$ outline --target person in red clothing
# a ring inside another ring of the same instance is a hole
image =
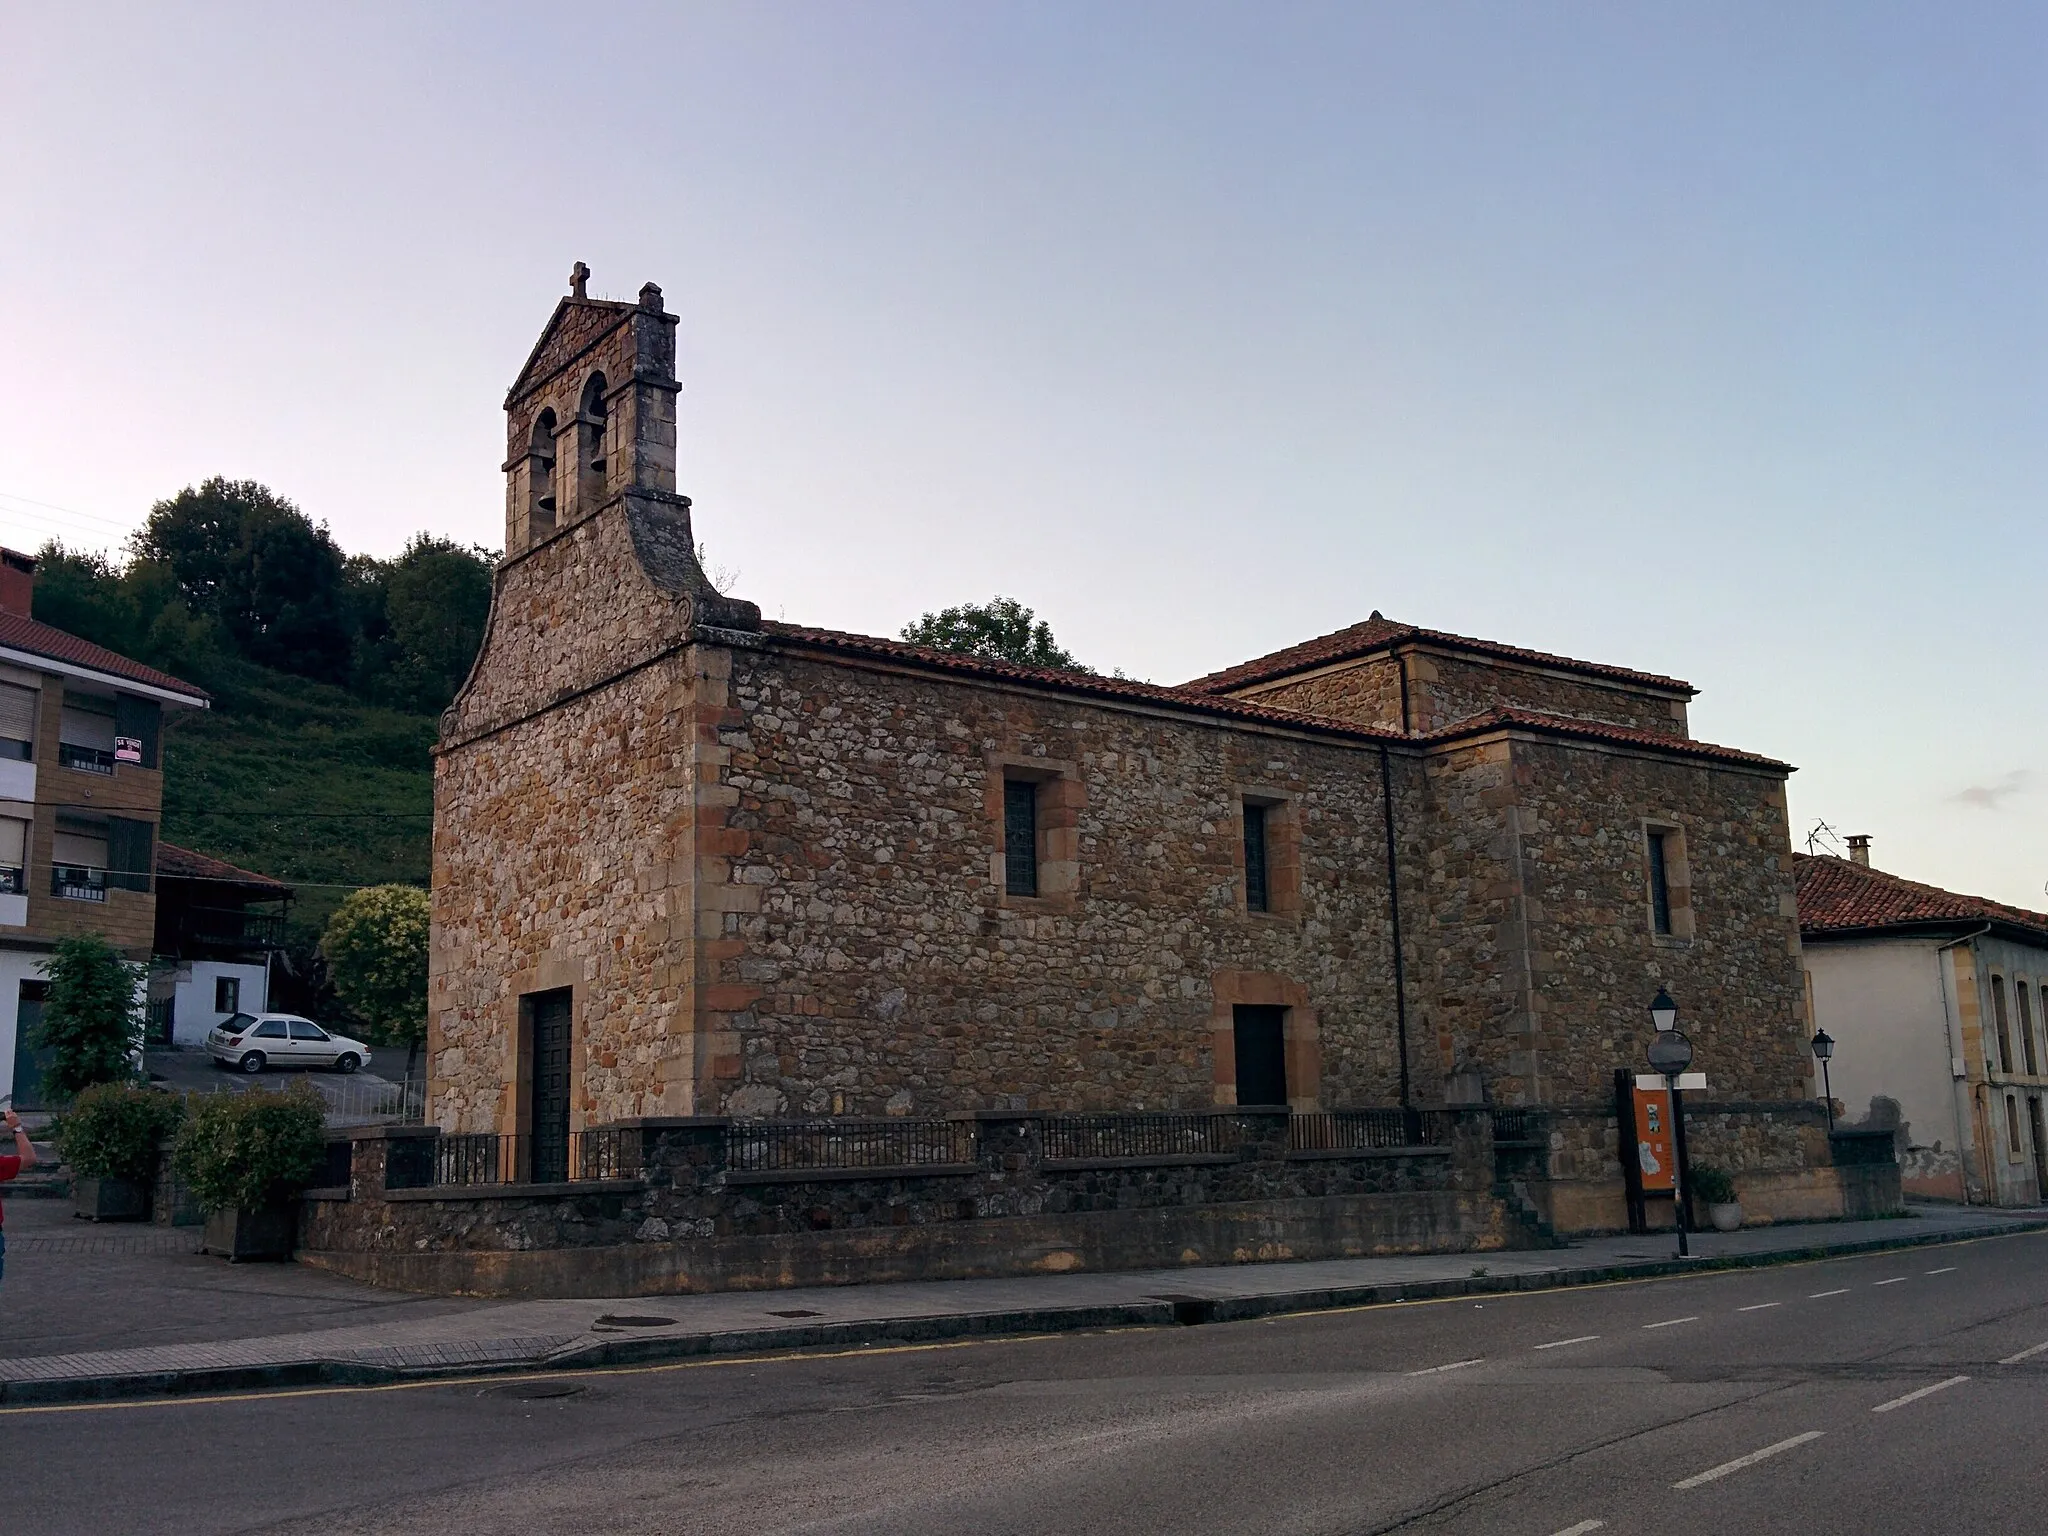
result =
[[[22,1170],[36,1166],[37,1157],[32,1144],[19,1118],[10,1107],[0,1114],[6,1127],[12,1134],[14,1149],[12,1154],[0,1155],[0,1184],[13,1180]],[[4,1219],[4,1206],[0,1206],[0,1278],[4,1278],[5,1246]]]

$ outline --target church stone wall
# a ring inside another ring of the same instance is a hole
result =
[[[1505,706],[1619,725],[1683,739],[1687,736],[1685,702],[1667,694],[1564,675],[1531,667],[1440,651],[1419,651],[1408,658],[1412,727],[1418,731],[1439,730],[1494,707]]]
[[[1669,694],[1432,648],[1405,647],[1399,660],[1389,651],[1326,670],[1233,691],[1235,697],[1353,722],[1375,730],[1401,731],[1403,723],[1401,670],[1405,664],[1409,699],[1406,726],[1419,734],[1439,730],[1496,707],[1507,706],[1630,727],[1680,739],[1688,737],[1686,702]]]
[[[1365,658],[1338,668],[1283,680],[1278,683],[1235,691],[1234,696],[1258,703],[1351,722],[1370,729],[1397,732],[1403,729],[1400,676],[1391,654]]]
[[[727,914],[719,990],[743,989],[729,1022],[739,1041],[736,1080],[719,1082],[709,1110],[741,1114],[928,1112],[966,1108],[1176,1108],[1234,1101],[1229,1005],[1261,1001],[1290,1005],[1289,1086],[1298,1107],[1395,1103],[1399,1083],[1378,759],[1354,747],[1290,737],[772,650],[734,650],[730,683],[728,881],[758,892],[757,910]],[[1005,770],[1050,778],[1043,802],[1070,824],[1071,882],[1039,899],[1006,896],[999,875],[1001,785]],[[1247,914],[1241,890],[1241,795],[1277,797],[1297,830],[1300,895],[1292,914]]]
[[[1660,985],[1669,987],[1716,1097],[1788,1102],[1808,1094],[1802,984],[1783,782],[1777,773],[1505,734],[1431,758],[1429,779],[1441,837],[1428,859],[1424,984],[1443,1051],[1483,1071],[1495,1096],[1506,1102],[1605,1104],[1615,1066],[1637,1066],[1648,1037],[1647,1003]],[[1674,900],[1691,935],[1664,937],[1651,932],[1646,834],[1652,826],[1682,834],[1672,867]]]

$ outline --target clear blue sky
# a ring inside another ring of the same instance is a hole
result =
[[[414,530],[501,542],[502,395],[579,257],[614,297],[656,279],[682,317],[682,478],[713,556],[770,615],[888,634],[924,609],[1005,592],[1036,606],[1085,660],[1170,682],[1360,619],[1368,612],[1691,678],[1698,735],[1794,760],[1793,819],[1872,833],[1884,868],[2047,908],[2048,750],[2041,667],[2048,588],[2048,9],[2034,4],[1314,5],[1161,3],[63,7],[0,2],[0,539],[116,546],[156,498],[213,472],[261,478],[328,523],[346,548],[393,553]]]

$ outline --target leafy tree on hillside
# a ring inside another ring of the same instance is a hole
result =
[[[356,557],[349,564],[360,593],[356,671],[358,690],[400,708],[432,713],[446,706],[463,681],[480,644],[489,609],[495,553],[419,533],[395,561],[379,562]]]
[[[912,643],[984,658],[1029,666],[1080,672],[1093,671],[1057,644],[1049,626],[1015,599],[997,596],[985,604],[966,604],[927,614],[901,632],[901,638]]]
[[[343,1005],[364,1022],[372,1044],[408,1046],[406,1076],[411,1077],[426,1027],[430,906],[428,894],[414,886],[382,885],[355,891],[331,915],[319,946],[328,963],[336,992]]]
[[[214,477],[155,504],[133,547],[138,558],[168,568],[191,611],[217,622],[243,656],[262,665],[322,681],[345,682],[352,648],[345,618],[344,558],[323,524],[318,527],[292,503],[258,483]]]
[[[53,1050],[54,1058],[44,1078],[48,1093],[65,1100],[96,1084],[130,1080],[134,1075],[134,1058],[141,1045],[143,1022],[139,993],[140,968],[125,959],[98,934],[58,940],[43,968],[50,985],[36,1043]]]

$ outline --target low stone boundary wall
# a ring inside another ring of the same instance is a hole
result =
[[[331,1161],[348,1179],[306,1198],[300,1261],[402,1289],[505,1296],[626,1295],[1496,1248],[1531,1245],[1536,1237],[1518,1210],[1495,1194],[1491,1118],[1485,1110],[1357,1111],[1314,1117],[1241,1109],[1162,1116],[1080,1117],[990,1111],[902,1128],[893,1141],[853,1124],[772,1135],[722,1119],[648,1119],[605,1128],[604,1178],[407,1188],[434,1130],[376,1127],[348,1134],[349,1154]],[[950,1160],[897,1166],[802,1166],[803,1160],[923,1154]],[[517,1152],[492,1159],[498,1170],[527,1168]],[[910,1153],[857,1151],[896,1145]]]
[[[1747,1226],[1790,1221],[1865,1219],[1904,1213],[1899,1169],[1888,1132],[1828,1131],[1825,1107],[1817,1101],[1762,1102],[1685,1100],[1684,1109],[1690,1162],[1716,1164],[1732,1174]],[[1514,1112],[1515,1139],[1502,1136],[1497,1153],[1503,1183],[1526,1195],[1560,1234],[1585,1235],[1627,1231],[1628,1219],[1617,1117],[1610,1106],[1538,1106]],[[1652,1223],[1670,1225],[1669,1200],[1652,1204]]]

